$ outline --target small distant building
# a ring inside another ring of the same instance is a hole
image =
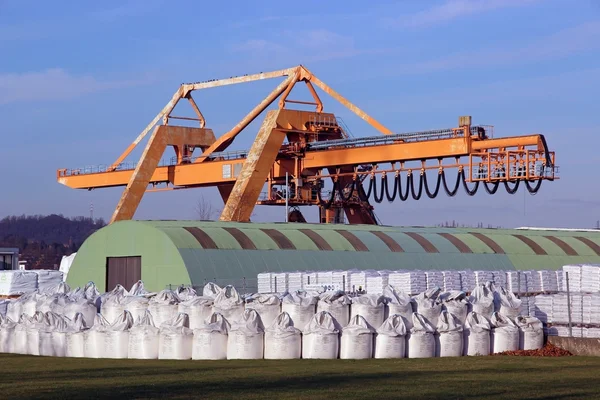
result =
[[[19,248],[0,248],[0,270],[15,270],[19,269]]]

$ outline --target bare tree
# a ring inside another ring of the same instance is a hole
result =
[[[215,208],[211,202],[207,200],[201,195],[200,198],[196,204],[195,209],[196,215],[199,220],[212,220],[219,215],[220,211]]]

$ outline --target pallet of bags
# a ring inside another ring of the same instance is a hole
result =
[[[559,290],[558,285],[557,276],[555,271],[543,270],[538,271],[539,276],[541,285],[541,291],[546,292],[556,292]]]
[[[388,285],[389,279],[389,271],[377,271],[377,273],[366,277],[366,292],[373,294],[380,294],[383,292],[383,288]]]
[[[444,279],[443,272],[441,271],[426,271],[427,290],[435,288],[438,288],[443,289],[444,285]]]
[[[367,286],[367,277],[372,276],[378,276],[378,272],[374,270],[364,270],[360,271],[352,272],[350,276],[351,284],[351,291],[358,291],[359,289],[366,290]]]
[[[581,291],[584,292],[589,293],[600,292],[600,265],[594,264],[584,264],[581,268]]]
[[[15,270],[8,270],[4,271],[0,271],[0,295],[9,296],[21,295],[36,291],[38,287],[38,282],[37,280],[38,276],[35,272]]]
[[[257,289],[259,293],[272,293],[274,292],[272,282],[272,276],[273,274],[269,272],[262,272],[264,273],[259,273],[257,276],[257,284],[258,288]]]
[[[64,281],[64,276],[63,272],[56,270],[30,270],[37,274],[37,287],[40,293],[44,293],[50,289],[56,287],[60,283]]]
[[[462,271],[459,271],[461,276],[461,286],[460,290],[464,291],[469,292],[476,286],[475,272],[471,270],[466,270]]]
[[[562,267],[563,275],[563,291],[566,291],[567,284],[565,280],[568,272],[569,288],[570,292],[581,292],[582,276],[582,265],[566,265]]]
[[[290,272],[287,274],[288,286],[288,291],[291,291],[290,292],[303,289],[303,277],[304,273],[300,271],[293,271],[295,272]]]
[[[427,278],[425,272],[419,271],[403,271],[399,272],[392,272],[388,278],[388,284],[392,285],[398,290],[411,295],[423,292],[427,290]]]
[[[506,285],[506,279],[507,281],[506,272],[504,271],[492,271],[492,281],[496,287],[505,287]]]
[[[443,290],[445,291],[462,290],[461,273],[458,271],[442,271],[443,277]]]
[[[541,295],[536,295],[534,300],[533,315],[540,320],[545,323],[553,323],[553,299],[555,295]]]

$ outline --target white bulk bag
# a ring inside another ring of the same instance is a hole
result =
[[[461,291],[450,291],[445,293],[444,293],[439,296],[442,301],[442,309],[447,311],[454,315],[458,320],[462,324],[464,324],[468,313],[470,304],[469,303],[465,292]]]
[[[500,286],[498,293],[499,299],[499,312],[503,315],[509,318],[514,320],[520,314],[520,310],[522,302],[522,300],[515,297],[515,295],[510,291]]]
[[[346,326],[342,328],[340,344],[340,359],[365,359],[372,358],[373,352],[373,334],[374,330],[361,315],[355,315]]]
[[[242,298],[234,287],[230,285],[228,285],[219,292],[214,299],[213,312],[217,312],[221,314],[232,324],[233,324],[240,320],[244,311],[244,302]]]
[[[428,291],[420,294],[414,297],[415,305],[415,312],[419,314],[433,327],[437,326],[438,320],[442,310],[442,306],[437,300],[437,295],[439,294],[439,290],[431,289]],[[413,322],[414,320],[414,313],[413,315]]]
[[[275,320],[281,314],[281,301],[277,295],[269,294],[258,294],[245,299],[246,304],[245,309],[255,309],[260,316],[263,326],[268,327],[272,325]]]
[[[179,286],[177,290],[177,294],[181,302],[182,301],[183,302],[191,299],[197,297],[197,293],[195,289],[193,287],[189,286]]]
[[[406,354],[406,340],[407,328],[405,324],[405,318],[399,314],[394,314],[389,316],[377,330],[376,335],[374,357],[378,359],[389,358],[404,358]],[[412,316],[411,318],[411,326],[412,324]]]
[[[139,280],[135,283],[134,283],[128,292],[129,297],[130,296],[142,296],[148,294],[149,292],[145,290],[144,284],[142,280]]]
[[[216,284],[212,282],[209,282],[204,286],[203,291],[203,297],[209,297],[214,299],[222,290],[223,289]]]
[[[356,315],[361,315],[372,328],[375,329],[382,325],[384,319],[385,309],[384,298],[382,295],[372,294],[367,294],[352,298],[351,313],[350,319],[352,320]]]
[[[12,337],[10,340],[10,346],[8,352],[15,354],[27,354],[27,330],[33,323],[33,318],[36,317],[37,320],[39,320],[38,316],[34,315],[34,317],[31,317],[26,314],[21,314],[21,315],[12,332]],[[36,340],[38,338],[36,330]],[[43,322],[43,314],[41,320]],[[35,344],[39,343],[37,340]]]
[[[17,324],[13,320],[8,317],[4,319],[0,325],[0,353],[10,353],[13,346],[12,344],[14,337],[14,330]]]
[[[180,300],[174,291],[166,289],[160,292],[149,301],[148,309],[151,313],[154,321],[155,326],[160,328],[163,323],[170,323],[178,318],[178,305]]]
[[[58,294],[64,294],[64,295],[68,294],[71,290],[70,286],[65,282],[61,282],[57,284],[52,286],[48,286],[46,290],[40,291],[40,293],[50,296]]]
[[[102,300],[99,292],[96,286],[93,282],[89,281],[84,287],[83,290],[84,298],[88,300],[94,304],[97,308],[97,312],[100,312],[101,302]]]
[[[497,312],[493,312],[491,319],[492,331],[491,337],[492,347],[492,353],[498,353],[506,351],[515,351],[519,349],[519,330],[512,320],[505,316]]]
[[[66,334],[71,321],[63,316],[53,312],[47,312],[44,316],[44,326],[39,329],[39,355],[43,356],[66,357]]]
[[[104,337],[104,354],[102,358],[110,358],[119,359],[128,358],[129,336],[129,329],[134,325],[133,317],[129,311],[125,310],[118,318],[101,333]]]
[[[13,321],[18,321],[22,314],[24,313],[31,317],[35,314],[38,299],[42,296],[34,291],[33,293],[23,295],[16,299],[12,300],[8,303],[6,313],[6,317],[10,318]]]
[[[10,299],[0,299],[0,317],[4,318],[7,314],[8,305],[11,303]]]
[[[86,327],[92,327],[97,313],[97,309],[94,303],[87,299],[82,297],[78,300],[71,302],[64,307],[64,315],[72,321],[78,313],[82,314],[83,319]]]
[[[465,324],[464,331],[464,349],[463,354],[469,356],[486,356],[490,354],[491,344],[491,330],[492,328],[488,319],[484,316],[473,311],[468,314]]]
[[[122,303],[122,299],[128,294],[125,288],[118,283],[113,290],[102,295],[101,298],[100,312],[103,316],[110,324],[118,318],[122,314],[125,309]]]
[[[159,352],[159,328],[155,327],[150,311],[146,310],[143,316],[136,320],[136,321],[129,331],[128,354],[128,358],[133,359],[157,359]]]
[[[187,314],[179,313],[175,318],[160,325],[159,342],[159,350],[158,359],[187,360],[191,359],[192,353],[192,349],[193,331],[189,327],[189,318]]]
[[[224,318],[222,314],[217,313],[213,313],[210,318],[197,328],[193,332],[192,360],[222,360],[227,359],[227,353],[228,333],[231,327],[228,321]]]
[[[15,335],[23,335],[25,342],[25,354],[30,354],[36,356],[40,356],[40,332],[44,327],[44,315],[42,312],[36,311],[30,319],[29,317],[23,325],[19,324],[15,327]],[[17,346],[21,347],[20,340],[22,339],[17,339],[12,343],[18,343]],[[23,316],[28,315],[23,312]]]
[[[337,359],[339,351],[339,335],[341,328],[337,323],[331,314],[325,311],[321,311],[313,316],[303,330],[302,345],[302,358],[307,359]]]
[[[281,311],[288,313],[294,326],[302,331],[311,320],[315,314],[316,310],[316,305],[318,301],[318,297],[312,294],[302,290],[299,290],[294,292],[285,294],[282,299]]]
[[[472,292],[469,300],[472,305],[472,310],[478,314],[483,316],[486,318],[490,318],[494,312],[495,308],[494,302],[495,296],[493,291],[491,290],[490,285],[486,286],[485,284],[479,284]]]
[[[321,294],[317,303],[316,312],[326,311],[331,314],[340,326],[346,326],[350,320],[350,306],[352,302],[350,298],[342,291],[337,291],[333,292],[328,292]]]
[[[462,324],[455,315],[444,309],[440,315],[438,322],[437,329],[438,335],[436,335],[436,356],[443,357],[458,357],[463,355],[463,328]]]
[[[149,305],[149,300],[147,297],[139,296],[124,296],[121,300],[124,310],[128,310],[132,317],[134,322],[143,317],[148,309]]]
[[[411,329],[412,325],[413,301],[409,295],[403,292],[398,290],[392,285],[387,285],[383,290],[383,294],[385,301],[385,310],[384,317],[386,320],[391,316],[396,314],[401,316],[403,318],[406,329]]]
[[[264,327],[258,313],[253,309],[248,309],[243,312],[241,319],[232,323],[228,334],[227,353],[227,359],[262,359],[264,348]]]
[[[434,357],[436,352],[435,339],[434,337],[435,329],[427,320],[424,316],[416,312],[412,316],[413,325],[408,340],[408,353],[407,351],[408,358],[427,358]]]
[[[519,316],[514,320],[519,330],[519,349],[524,350],[534,350],[542,348],[544,344],[544,335],[542,322],[537,317],[523,316]]]
[[[178,306],[178,313],[184,313],[188,315],[189,319],[189,328],[193,330],[198,328],[204,325],[207,319],[211,318],[214,299],[210,297],[200,296],[195,296],[181,302]]]
[[[83,333],[86,327],[85,325],[84,316],[81,314],[76,314],[72,320],[68,331],[65,336],[65,357],[74,357],[79,358],[84,357],[84,337]]]
[[[290,316],[286,312],[282,312],[275,320],[273,324],[266,328],[265,335],[265,340],[264,359],[298,359],[301,357],[302,343],[301,331],[293,326]]]
[[[92,328],[83,332],[84,352],[84,357],[89,358],[103,358],[105,346],[103,333],[110,324],[101,314],[97,314]]]

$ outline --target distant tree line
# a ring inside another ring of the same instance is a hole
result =
[[[92,233],[106,225],[105,221],[101,218],[93,219],[86,217],[74,217],[68,218],[61,215],[52,214],[47,216],[35,215],[8,216],[0,220],[0,247],[15,247],[20,249],[20,260],[27,260],[27,267],[33,269],[50,269],[57,268],[63,255],[69,255],[78,250],[81,245]]]
[[[458,222],[454,220],[450,221],[448,221],[435,225],[438,227],[462,228],[478,228],[499,229],[503,229],[503,227],[501,226],[494,226],[491,224],[485,224],[481,222],[477,223],[476,225],[470,224],[463,224]]]

